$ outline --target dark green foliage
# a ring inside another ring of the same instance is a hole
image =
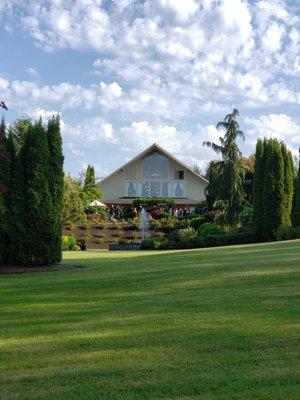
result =
[[[198,230],[199,227],[205,223],[205,221],[203,217],[199,217],[192,219],[190,222],[190,226],[196,230]]]
[[[240,244],[257,243],[258,239],[254,232],[250,231],[248,232],[230,232],[223,234],[214,235],[210,235],[204,238],[203,237],[202,246],[205,247],[220,246],[224,246]]]
[[[265,146],[265,160],[264,175],[263,198],[263,239],[268,240],[272,240],[276,238],[278,227],[284,224],[285,217],[284,186],[284,162],[280,143],[274,139],[270,139]]]
[[[25,142],[27,133],[29,128],[32,124],[30,119],[28,118],[20,118],[11,124],[10,129],[10,134],[14,143],[15,149],[16,149],[16,153],[18,153]]]
[[[293,225],[296,226],[300,226],[300,164],[299,166],[298,173],[295,184],[295,188],[294,199],[295,207],[293,219]]]
[[[227,213],[224,211],[222,212],[217,213],[213,221],[217,224],[223,226],[228,225]],[[238,223],[239,221],[239,213],[238,215]]]
[[[152,239],[145,239],[141,242],[140,249],[143,250],[153,250],[154,248],[154,240]]]
[[[180,231],[176,230],[168,235],[167,239],[157,240],[159,239],[148,239],[142,242],[141,249],[146,250],[150,250],[183,249],[194,248],[209,247],[226,246],[240,244],[256,243],[260,241],[256,234],[252,231],[237,232],[235,231],[225,233],[220,230],[215,233],[211,233],[204,236],[199,236],[181,237]]]
[[[23,146],[20,153],[21,159],[23,162],[25,173],[25,184],[26,192],[25,196],[26,212],[26,216],[24,222],[26,224],[25,253],[27,263],[31,265],[46,265],[52,263],[52,256],[51,252],[52,248],[53,232],[55,217],[53,212],[52,201],[49,182],[50,182],[50,172],[49,168],[50,162],[50,157],[47,134],[40,120],[39,122],[30,126]]]
[[[9,241],[9,220],[8,216],[9,210],[9,192],[10,180],[11,174],[12,150],[9,145],[9,141],[6,134],[6,129],[5,124],[3,118],[0,124],[0,263],[7,261],[7,248]]]
[[[169,214],[171,213],[165,212],[161,212],[159,213],[154,217],[159,220],[164,219],[169,219],[174,218]]]
[[[63,160],[58,118],[54,118],[49,121],[47,133],[41,121],[34,124],[29,119],[19,120],[12,124],[8,136],[2,135],[4,139],[6,157],[1,157],[0,166],[0,185],[2,184],[1,177],[5,180],[5,196],[1,196],[0,205],[4,198],[6,204],[5,225],[1,222],[1,212],[0,214],[1,234],[1,243],[5,250],[5,261],[12,264],[33,265],[46,265],[61,260],[61,216],[63,192]],[[2,142],[0,139],[0,151]]]
[[[205,190],[207,197],[208,195],[211,199],[212,204],[219,196],[219,192],[222,178],[222,174],[223,164],[218,161],[213,160],[212,159],[207,166],[205,176],[209,183],[208,184]]]
[[[264,216],[264,203],[263,198],[264,178],[265,156],[264,148],[266,143],[260,139],[257,142],[256,149],[254,169],[253,195],[254,219],[254,223],[255,231],[260,235],[262,234],[264,225],[263,214]]]
[[[52,200],[53,225],[52,228],[52,237],[50,241],[51,259],[52,262],[57,262],[61,261],[61,243],[62,221],[63,198],[64,188],[64,181],[63,162],[64,158],[62,152],[62,140],[60,132],[60,125],[59,116],[51,118],[48,122],[47,131],[47,135],[49,151],[49,188]]]
[[[277,232],[277,240],[286,240],[299,239],[300,237],[300,227],[293,227],[289,225],[280,226]]]
[[[225,116],[224,120],[217,124],[217,128],[222,128],[226,130],[224,137],[220,137],[220,144],[216,144],[211,142],[205,142],[202,144],[210,147],[217,153],[222,156],[222,161],[215,161],[211,164],[209,174],[213,174],[207,178],[213,178],[208,186],[208,194],[216,198],[227,202],[227,207],[226,212],[228,216],[228,222],[232,225],[235,221],[238,210],[244,199],[243,178],[243,167],[241,161],[241,153],[236,142],[239,137],[244,138],[243,132],[239,129],[239,125],[236,119],[239,114],[238,110],[234,108],[232,113]]]
[[[204,201],[200,201],[202,202],[197,203],[195,207],[195,214],[198,215],[203,213],[206,207],[206,202]]]
[[[278,227],[285,225],[291,225],[291,215],[293,195],[293,181],[294,173],[292,156],[284,144],[279,142],[275,139],[266,139],[262,142],[260,139],[257,144],[255,166],[255,172],[253,196],[254,212],[254,220],[255,230],[258,236],[265,240],[272,240],[276,238]]]
[[[14,153],[12,160],[11,175],[11,180],[9,194],[9,233],[10,241],[8,247],[8,262],[11,263],[25,265],[27,261],[25,243],[27,238],[26,213],[26,188],[25,179],[26,175],[23,160],[23,156],[24,148],[21,148],[18,154]],[[9,137],[13,145],[13,138],[11,132]]]
[[[254,171],[255,156],[251,155],[247,157],[243,156],[241,160],[242,164],[243,172],[243,185],[245,196],[245,201],[252,204],[253,200],[253,191]]]
[[[238,221],[243,227],[248,226],[252,226],[253,224],[253,215],[254,211],[252,206],[245,206],[238,214]]]
[[[222,227],[214,223],[206,223],[202,225],[201,225],[197,231],[197,236],[203,238],[209,235],[216,234],[220,234],[224,233],[224,231]]]
[[[101,198],[101,194],[99,188],[100,187],[96,184],[94,168],[90,165],[89,164],[86,171],[85,178],[83,188],[83,195],[84,205],[87,206],[94,200],[100,200]]]
[[[282,142],[281,147],[284,164],[284,219],[283,224],[289,226],[291,225],[291,216],[293,199],[294,185],[294,171],[293,160],[291,152],[287,150],[286,146]]]

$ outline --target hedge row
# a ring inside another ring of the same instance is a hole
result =
[[[145,250],[162,249],[180,249],[197,248],[214,247],[241,244],[255,243],[259,242],[257,235],[253,232],[230,232],[232,233],[219,234],[215,234],[209,235],[205,237],[197,237],[190,239],[186,240],[182,240],[178,242],[174,242],[169,240],[162,241],[158,241],[154,239],[147,239],[142,242],[140,249]]]

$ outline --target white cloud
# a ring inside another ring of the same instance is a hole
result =
[[[34,68],[30,67],[26,70],[26,72],[30,78],[34,78],[33,79],[38,77],[39,75],[38,71]]]
[[[118,144],[118,151],[129,156],[156,141],[178,156],[187,160],[204,159],[215,156],[210,150],[202,147],[203,139],[218,141],[219,134],[212,124],[219,120],[235,106],[241,109],[243,115],[252,115],[247,124],[249,131],[248,139],[252,150],[257,131],[262,133],[278,124],[291,126],[287,119],[276,120],[272,115],[284,115],[292,121],[292,130],[297,130],[298,122],[290,116],[296,113],[295,108],[300,102],[299,87],[296,83],[300,73],[300,55],[299,18],[296,7],[284,0],[114,0],[109,1],[77,0],[12,0],[1,4],[2,21],[24,31],[40,49],[53,52],[68,49],[79,52],[86,51],[94,55],[93,72],[94,84],[76,84],[63,80],[51,85],[37,83],[33,71],[28,71],[28,80],[8,80],[7,75],[0,77],[0,90],[10,109],[32,110],[33,116],[46,110],[58,110],[76,114],[76,123],[70,118],[64,129],[64,136],[73,155],[79,148],[72,137],[85,149],[97,148],[97,142],[107,146]],[[290,144],[295,138],[277,130],[275,134],[290,138]]]
[[[222,108],[226,104],[238,103],[264,105],[269,102],[285,102],[285,97],[272,91],[272,85],[277,82],[279,75],[297,76],[300,70],[299,47],[299,36],[296,27],[299,20],[292,7],[288,7],[284,1],[268,0],[255,2],[248,0],[160,0],[140,2],[136,0],[113,1],[109,8],[108,2],[88,0],[57,0],[29,2],[25,0],[19,4],[23,13],[15,12],[14,18],[20,22],[27,33],[43,48],[48,51],[67,48],[78,50],[91,49],[99,54],[94,63],[95,72],[102,76],[103,72],[112,77],[112,83],[104,83],[101,87],[101,105],[107,108],[120,107],[127,113],[136,108],[142,111],[141,99],[148,99],[146,103],[154,102],[153,113],[161,110],[160,115],[172,117],[173,102],[181,105],[179,116],[199,104],[199,100],[213,103]],[[77,107],[83,104],[87,108],[97,103],[94,88],[83,93],[85,101],[75,99],[64,107]],[[9,8],[11,15],[14,9],[13,4]],[[292,82],[287,87],[288,91],[293,86]],[[126,81],[126,89],[120,81]],[[292,96],[296,103],[298,96]]]
[[[94,117],[96,118],[85,119],[83,122],[76,125],[68,123],[64,123],[64,127],[62,129],[62,134],[66,141],[70,141],[73,142],[75,138],[77,143],[84,147],[89,146],[94,147],[96,143],[109,142],[113,142],[117,140],[114,136],[114,130],[112,124],[111,124],[101,117]]]
[[[299,141],[300,133],[300,125],[294,119],[289,116],[285,114],[270,114],[268,115],[262,115],[258,118],[245,118],[245,122],[249,127],[247,135],[248,136],[247,141],[250,140],[253,145],[255,144],[257,139],[265,137],[269,138],[273,137],[286,142],[295,155],[298,154]]]
[[[186,22],[198,9],[199,5],[193,0],[158,0],[157,4],[158,3],[162,10],[164,10],[167,12],[173,12],[178,20],[181,21]]]
[[[281,43],[282,37],[284,33],[284,27],[276,23],[272,23],[272,24],[267,30],[262,40],[264,45],[266,48],[271,50],[272,51],[276,51],[280,49],[281,47]]]
[[[30,109],[25,111],[25,115],[26,115],[35,120],[41,118],[45,122],[53,116],[60,115],[60,114],[58,111],[54,110],[47,110],[39,108],[35,108],[37,109]],[[60,123],[63,124],[63,122]]]
[[[4,91],[5,90],[9,87],[9,81],[1,77],[0,78],[0,89]]]

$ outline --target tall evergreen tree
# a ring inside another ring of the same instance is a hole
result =
[[[96,199],[99,200],[101,199],[101,194],[99,188],[96,183],[95,176],[95,174],[93,166],[89,165],[88,165],[85,176],[83,188],[83,194],[84,198],[83,198],[85,205],[87,205],[92,201]]]
[[[299,151],[299,164],[297,176],[295,185],[294,200],[295,206],[294,210],[293,225],[296,226],[300,226],[300,148]]]
[[[27,227],[25,222],[26,218],[26,195],[25,186],[26,188],[25,179],[26,175],[24,167],[23,156],[24,148],[21,148],[18,153],[15,148],[13,136],[10,130],[9,135],[9,140],[11,147],[12,160],[11,171],[11,177],[9,195],[9,233],[10,241],[8,247],[8,255],[9,253],[8,261],[12,263],[25,265],[27,261],[26,255]]]
[[[8,201],[9,183],[11,160],[11,156],[9,153],[7,136],[6,135],[6,127],[3,118],[0,124],[0,262],[4,262],[7,261],[7,245],[9,240],[8,237]]]
[[[287,150],[286,146],[282,142],[281,148],[284,164],[284,225],[291,226],[291,218],[293,198],[294,186],[294,173],[293,158],[291,152]]]
[[[60,132],[60,125],[59,116],[49,119],[47,127],[47,135],[49,151],[49,188],[52,200],[52,210],[53,216],[52,237],[50,241],[51,253],[51,258],[52,262],[57,262],[61,261],[61,243],[62,221],[63,198],[64,186],[63,162],[64,158],[62,152],[62,140]]]
[[[26,135],[30,126],[32,125],[31,120],[30,118],[25,117],[23,118],[18,119],[11,124],[10,129],[10,134],[13,141],[17,153],[19,152],[25,141]]]
[[[50,174],[49,168],[50,162],[49,148],[48,144],[47,135],[41,120],[30,127],[26,136],[25,142],[22,148],[22,157],[25,168],[26,202],[26,216],[25,221],[27,233],[26,238],[26,252],[25,254],[28,264],[37,265],[49,264],[52,261],[50,244],[53,237],[53,233],[52,229],[55,219],[53,213],[52,200],[49,186]]]
[[[255,162],[254,167],[253,197],[254,217],[254,224],[255,230],[258,236],[261,237],[263,232],[264,224],[263,216],[264,214],[264,203],[263,199],[264,179],[265,155],[265,143],[263,140],[259,139],[256,146]]]
[[[276,139],[270,139],[267,143],[265,151],[264,187],[263,190],[264,214],[264,221],[263,238],[266,240],[271,240],[275,238],[279,227],[283,225],[285,220],[284,183],[284,162],[281,149],[281,146]]]
[[[220,137],[220,144],[216,144],[211,142],[205,142],[202,144],[210,147],[216,152],[222,156],[222,160],[215,163],[215,168],[217,167],[219,174],[219,178],[218,180],[220,185],[218,193],[218,198],[226,201],[228,205],[227,209],[229,223],[234,223],[238,209],[244,198],[243,182],[241,158],[241,153],[236,142],[239,136],[244,139],[244,133],[239,129],[239,125],[236,119],[240,113],[234,107],[233,112],[225,116],[224,120],[217,124],[217,128],[222,128],[226,130],[224,138]]]

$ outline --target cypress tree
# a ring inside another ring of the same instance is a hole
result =
[[[93,166],[89,165],[88,166],[86,171],[85,178],[83,188],[83,198],[85,205],[96,199],[100,199],[101,197],[100,191],[98,186],[97,186],[95,178],[95,174]]]
[[[298,170],[295,187],[294,198],[295,207],[294,210],[293,225],[297,227],[300,226],[300,148],[299,151],[299,165]]]
[[[25,169],[26,205],[26,217],[24,222],[26,225],[26,246],[25,255],[27,263],[33,265],[47,265],[52,261],[50,244],[53,236],[53,227],[54,219],[51,194],[49,187],[49,180],[50,176],[49,165],[49,149],[47,135],[41,120],[30,127],[26,136],[25,142],[22,148],[22,157]]]
[[[257,142],[256,149],[254,169],[253,195],[254,219],[254,225],[256,233],[258,237],[262,237],[264,226],[263,216],[264,214],[264,205],[263,198],[264,178],[265,154],[264,150],[265,146],[265,141],[259,139]]]
[[[25,183],[25,173],[23,159],[23,154],[24,150],[22,147],[18,153],[14,146],[14,142],[12,134],[10,130],[9,137],[9,141],[12,151],[11,178],[9,194],[9,233],[10,241],[8,246],[9,260],[10,263],[20,264],[24,265],[27,261],[26,254],[27,233],[25,219],[26,221],[26,206]]]
[[[263,236],[265,240],[270,240],[275,239],[277,232],[279,226],[283,225],[285,217],[284,200],[284,162],[281,149],[281,146],[276,139],[270,139],[267,143],[265,151],[265,160],[264,183],[263,192],[264,214],[264,232]]]
[[[7,261],[7,245],[9,240],[8,237],[8,196],[9,186],[10,166],[11,160],[10,155],[8,149],[8,143],[6,135],[6,129],[4,119],[2,119],[0,125],[0,262],[3,262]]]
[[[286,146],[282,142],[281,149],[284,162],[284,219],[283,224],[290,226],[291,224],[291,216],[293,199],[294,185],[294,171],[293,160],[291,152],[287,150]]]
[[[52,233],[52,237],[50,241],[51,257],[52,262],[57,262],[61,261],[62,252],[61,251],[62,214],[63,203],[64,183],[63,162],[64,158],[62,152],[62,140],[60,132],[60,125],[59,116],[49,119],[47,127],[47,134],[49,153],[49,188],[52,200],[53,225]]]

